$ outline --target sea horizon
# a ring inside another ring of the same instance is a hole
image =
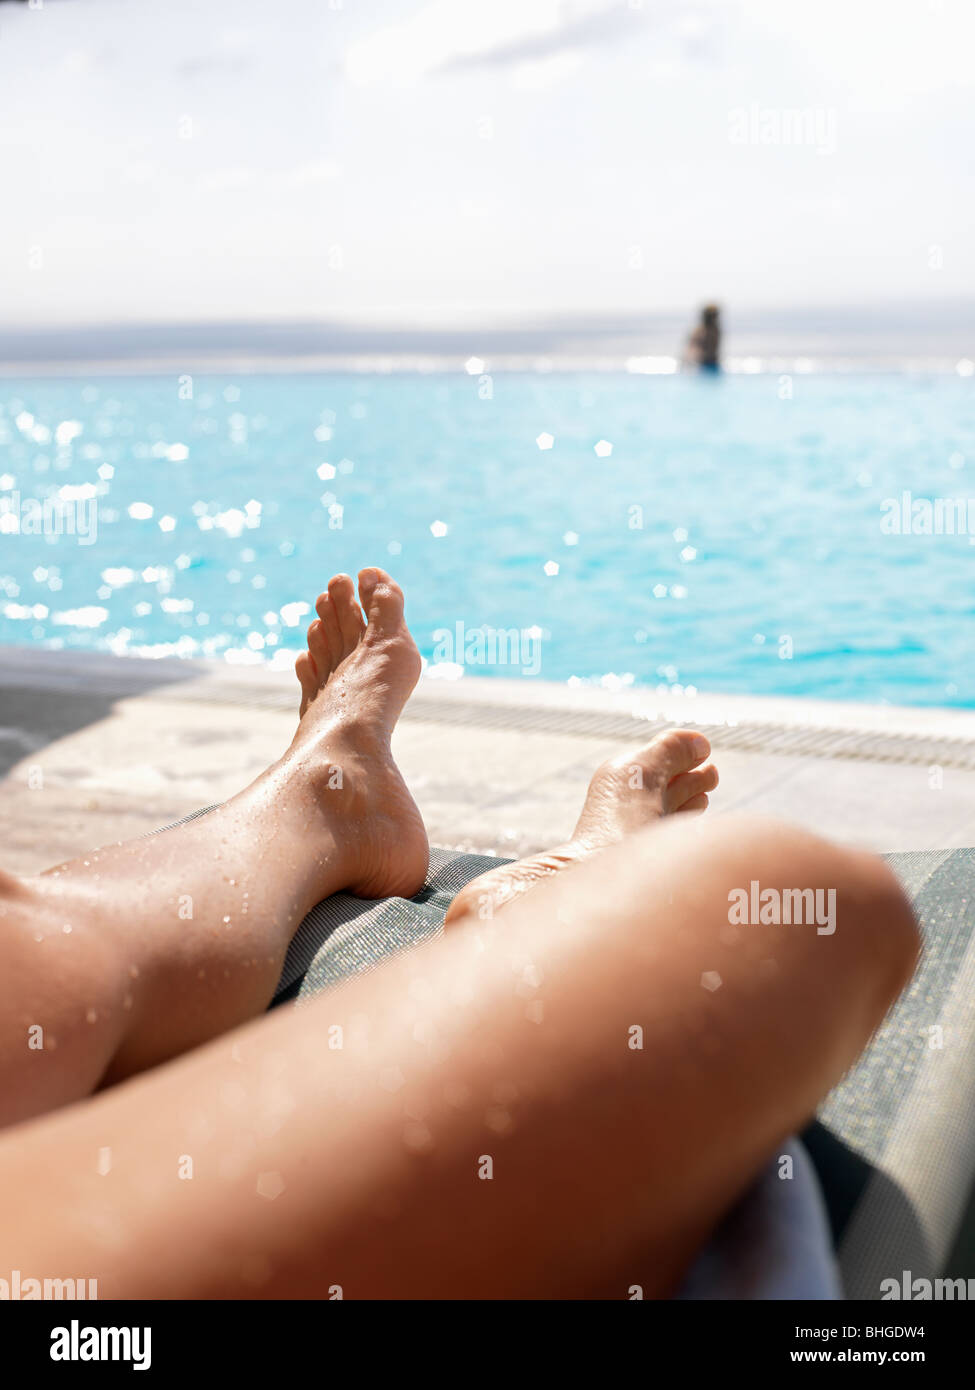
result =
[[[307,319],[160,321],[11,326],[0,330],[0,376],[152,375],[181,371],[268,373],[319,371],[386,374],[398,372],[622,372],[651,375],[677,372],[683,345],[694,320],[695,305],[684,312],[671,311],[565,315],[514,322],[466,312],[467,322],[432,324]],[[871,305],[798,306],[794,308],[726,310],[723,361],[729,373],[920,372],[971,374],[975,371],[975,300],[939,300]]]

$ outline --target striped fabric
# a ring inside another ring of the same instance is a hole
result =
[[[916,976],[853,1071],[826,1101],[820,1119],[871,1168],[839,1241],[839,1256],[848,1298],[878,1299],[882,1280],[904,1276],[929,1279],[949,1274],[964,1278],[975,1272],[973,1185],[975,1167],[975,848],[886,855],[912,900],[923,931],[925,950]]]
[[[432,847],[426,885],[414,899],[366,900],[341,892],[319,903],[305,918],[292,941],[273,1003],[306,998],[375,968],[393,954],[441,934],[445,913],[455,895],[469,880],[506,861],[493,857],[454,853]]]

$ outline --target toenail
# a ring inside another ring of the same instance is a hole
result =
[[[710,746],[707,739],[702,735],[696,735],[692,742],[692,751],[698,757],[704,757],[709,751]]]

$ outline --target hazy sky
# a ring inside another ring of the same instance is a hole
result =
[[[739,305],[863,304],[975,295],[975,103],[972,88],[975,4],[968,0],[363,0],[43,0],[42,7],[0,5],[0,181],[0,294],[7,323],[36,325],[167,319],[337,318],[388,324],[446,324],[686,307],[709,295]],[[785,109],[807,111],[802,127],[783,127]]]

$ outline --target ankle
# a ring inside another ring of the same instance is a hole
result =
[[[377,748],[369,749],[344,737],[337,730],[334,736],[311,747],[304,745],[293,747],[282,761],[282,770],[290,783],[310,796],[329,821],[337,817],[346,822],[365,812],[370,802],[370,791],[374,792],[377,773],[387,760]]]

